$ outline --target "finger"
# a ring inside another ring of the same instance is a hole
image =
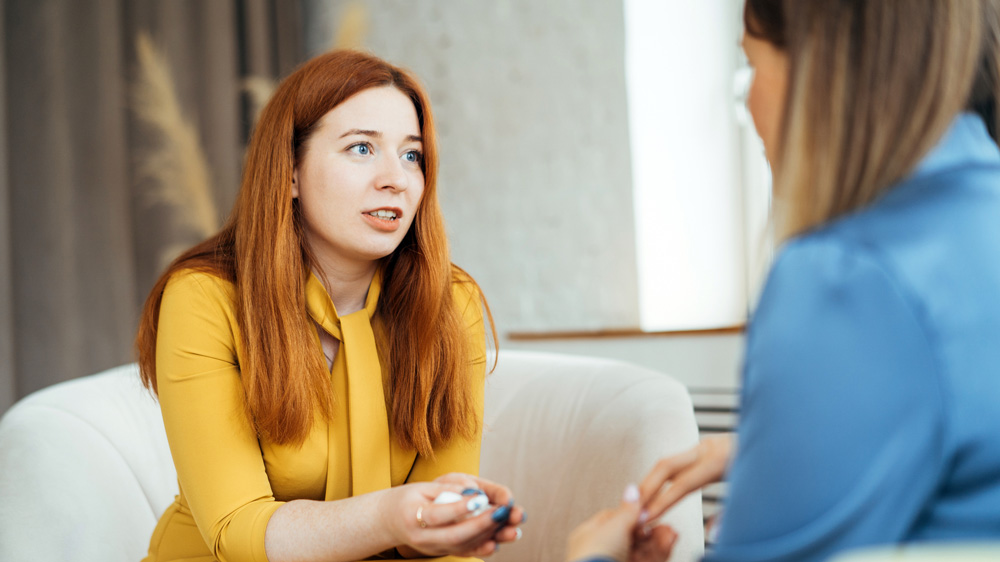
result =
[[[454,483],[440,482],[422,482],[409,485],[415,487],[428,502],[433,502],[442,492],[452,492],[460,495],[466,489],[460,484]]]
[[[641,507],[638,503],[630,502],[623,502],[617,507],[600,512],[587,522],[593,522],[594,526],[620,528],[623,532],[630,533],[632,529],[636,526],[640,513]]]
[[[498,526],[490,530],[487,530],[485,536],[480,537],[480,542],[492,541],[498,545],[501,543],[508,543],[516,541],[523,534],[519,528],[510,526],[502,527]]]
[[[630,558],[630,562],[661,562],[669,557],[677,538],[676,532],[668,526],[662,525],[653,528],[648,535],[636,541]]]
[[[513,542],[519,539],[523,533],[520,529],[520,527],[514,526],[499,527],[493,534],[492,538],[498,542],[505,543]]]
[[[484,491],[489,498],[491,503],[495,505],[506,505],[512,502],[514,498],[510,489],[505,486],[488,481],[480,479],[478,483],[480,488]]]
[[[507,525],[516,527],[521,525],[526,519],[526,515],[524,510],[522,507],[515,504],[512,509]]]
[[[499,527],[495,535],[500,542],[511,542],[500,537],[512,537],[514,533],[504,531],[507,529],[516,529],[524,522],[525,518],[523,509],[518,506],[513,506],[506,523]]]
[[[422,518],[428,527],[435,527],[452,524],[468,516],[470,512],[474,511],[485,504],[485,501],[477,501],[476,496],[463,496],[461,500],[451,503],[430,503],[422,507]]]
[[[482,552],[482,546],[488,544],[493,547],[485,549],[484,555],[489,555],[499,548],[500,541],[496,535],[505,529],[498,524],[494,524],[494,526],[488,527],[461,546],[461,550],[467,552]]]
[[[467,488],[473,488],[483,491],[489,499],[491,504],[496,505],[506,505],[514,498],[509,488],[486,479],[463,473],[450,473],[439,477],[434,482],[452,483],[461,485]]]
[[[484,544],[491,543],[496,544],[497,542],[494,536],[494,529],[486,529],[486,530],[468,539],[458,546],[458,552],[477,552]]]
[[[429,544],[439,548],[443,546],[455,549],[460,545],[476,543],[483,540],[482,537],[491,537],[500,526],[492,518],[492,510],[470,518],[450,524],[423,529],[417,534],[418,540],[421,544]]]
[[[461,555],[469,557],[487,557],[493,554],[498,550],[499,546],[495,541],[488,540],[467,553],[462,553]]]
[[[675,544],[678,537],[677,533],[670,527],[665,525],[661,525],[654,528],[652,531],[649,542],[654,552],[662,557],[669,556]]]
[[[606,509],[596,513],[578,525],[570,535],[579,535],[582,537],[588,536],[592,534],[593,530],[601,528],[607,520],[613,516],[612,510]]]
[[[435,482],[448,483],[458,485],[464,488],[478,488],[477,478],[468,474],[455,472],[440,476],[434,480]]]
[[[698,448],[696,447],[677,455],[662,459],[655,464],[653,468],[642,481],[639,487],[640,491],[640,502],[646,504],[655,493],[669,480],[678,472],[697,461],[698,457]]]
[[[520,539],[523,533],[520,527],[514,526],[508,526],[500,529],[493,535],[494,540],[500,543],[514,542]]]
[[[670,484],[660,490],[645,506],[650,520],[654,520],[661,516],[667,510],[690,493],[699,489],[710,481],[710,471],[703,466],[696,465],[679,473]]]

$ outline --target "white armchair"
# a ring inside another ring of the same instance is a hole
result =
[[[485,422],[480,471],[483,477],[509,485],[528,515],[523,538],[515,544],[504,545],[492,559],[498,562],[562,562],[568,533],[593,513],[618,504],[627,483],[637,483],[659,458],[688,449],[697,443],[698,435],[691,400],[684,386],[666,375],[623,362],[579,356],[502,351],[495,373],[487,379]],[[663,518],[680,534],[670,560],[677,562],[691,562],[703,552],[704,539],[700,493],[694,493],[679,504]]]
[[[118,562],[140,560],[147,552],[150,535],[160,515],[173,500],[178,488],[158,404],[141,385],[135,365],[127,365],[50,387],[30,395],[13,406],[0,421],[0,560],[11,562],[44,561]]]
[[[598,509],[616,504],[625,484],[637,480],[658,457],[692,446],[697,439],[693,411],[685,389],[667,376],[622,363],[587,358],[508,351],[501,353],[498,369],[488,380],[481,474],[511,486],[530,515],[522,542],[502,548],[494,560],[524,562],[561,560],[566,535],[573,526]],[[133,562],[145,555],[155,521],[177,494],[177,483],[157,403],[140,385],[134,364],[49,387],[21,400],[0,421],[0,559],[6,562],[49,561],[100,562]],[[689,498],[666,518],[682,535],[672,560],[690,561],[702,549],[701,512],[699,498]]]

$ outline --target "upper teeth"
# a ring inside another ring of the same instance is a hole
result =
[[[381,218],[386,219],[395,219],[397,216],[394,211],[386,210],[377,210],[369,213],[370,215]]]

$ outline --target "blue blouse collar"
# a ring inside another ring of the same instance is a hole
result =
[[[985,123],[977,113],[963,112],[957,116],[939,142],[921,161],[907,179],[910,180],[937,173],[951,168],[973,164],[1000,164],[1000,149],[989,135]]]

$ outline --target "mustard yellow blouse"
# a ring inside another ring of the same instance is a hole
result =
[[[337,407],[329,424],[319,415],[302,447],[269,443],[259,438],[245,419],[239,369],[241,346],[235,314],[234,285],[210,274],[187,271],[175,274],[165,287],[160,312],[156,354],[158,390],[166,431],[178,477],[180,493],[158,521],[145,562],[190,561],[265,562],[264,535],[269,518],[283,502],[295,499],[336,500],[409,482],[428,481],[451,471],[479,474],[480,439],[458,439],[436,450],[433,461],[401,448],[392,437],[387,418],[382,382],[388,371],[380,365],[370,321],[379,295],[380,279],[376,274],[369,291],[365,309],[340,318],[322,284],[312,275],[307,284],[307,309],[314,322],[342,342],[331,371]],[[463,314],[477,353],[470,375],[480,383],[477,395],[477,415],[482,423],[482,385],[485,375],[485,333],[479,298],[470,284],[454,283],[454,300]],[[471,559],[445,557],[434,560],[454,561]],[[323,353],[317,334],[316,353]]]

